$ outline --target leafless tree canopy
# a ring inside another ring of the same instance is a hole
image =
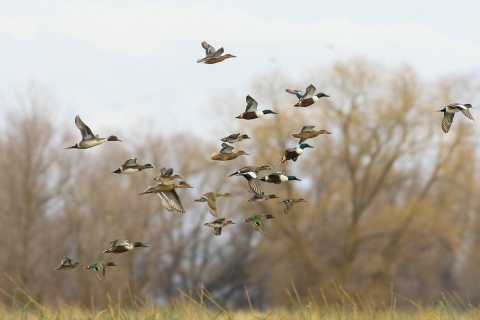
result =
[[[454,290],[474,303],[480,302],[478,264],[480,260],[480,222],[476,214],[480,206],[475,123],[457,116],[447,136],[441,130],[441,114],[434,112],[452,102],[476,104],[479,100],[480,78],[469,75],[450,76],[435,82],[422,81],[408,65],[390,69],[369,61],[354,59],[311,72],[299,84],[277,70],[257,78],[250,93],[259,102],[259,109],[271,109],[279,114],[252,121],[241,121],[234,118],[244,107],[242,97],[212,97],[224,112],[208,139],[180,133],[174,136],[153,133],[159,130],[118,133],[135,139],[129,143],[108,143],[90,150],[64,150],[78,135],[71,119],[57,119],[54,115],[55,107],[41,89],[29,88],[5,114],[0,136],[0,235],[0,269],[21,281],[43,303],[73,302],[89,306],[92,295],[99,307],[106,302],[107,293],[129,301],[129,293],[163,304],[180,294],[176,288],[187,291],[204,285],[219,302],[235,307],[246,307],[245,285],[255,307],[278,306],[288,302],[283,290],[294,282],[300,295],[320,295],[320,288],[330,301],[337,297],[335,285],[378,302],[389,301],[391,289],[400,295],[414,300],[440,298],[442,293]],[[308,202],[295,205],[287,216],[277,201],[249,202],[246,179],[227,176],[242,166],[269,164],[303,180],[277,185],[262,183],[265,193],[285,198],[304,198]],[[156,195],[137,195],[153,182],[160,167],[171,167],[195,188],[177,191],[187,213],[165,211]],[[287,167],[279,164],[284,150],[299,143],[289,136],[305,125],[315,125],[315,129],[327,129],[332,135],[321,135],[307,142],[315,146]],[[231,193],[233,197],[216,199],[220,215],[236,222],[216,237],[202,224],[212,220],[206,205],[192,202],[201,195],[212,190]],[[247,134],[252,138],[235,144],[252,155],[221,163],[210,160],[210,155],[220,147],[219,138],[238,132]],[[108,268],[105,280],[99,283],[89,270],[54,271],[64,254],[86,264],[104,260],[114,261],[119,266]],[[295,97],[284,92],[284,88],[302,89],[311,83],[330,96],[307,108],[293,108]],[[120,237],[150,245],[118,256],[102,254],[111,241]],[[131,175],[118,175],[110,173],[132,156],[158,167]],[[248,215],[273,214],[277,218],[265,221],[268,237],[262,236],[243,221]],[[5,277],[0,277],[0,288],[14,292],[13,284]]]

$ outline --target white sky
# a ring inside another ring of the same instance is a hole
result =
[[[208,132],[211,121],[197,121],[201,116],[198,110],[205,106],[215,94],[232,93],[238,95],[238,114],[245,110],[244,96],[249,94],[251,81],[257,76],[274,68],[279,68],[305,86],[311,83],[310,79],[302,79],[302,71],[319,66],[325,66],[338,59],[362,56],[391,65],[408,62],[426,79],[461,72],[480,72],[480,1],[383,1],[379,0],[359,1],[332,0],[322,1],[88,1],[4,1],[0,2],[0,101],[13,101],[14,93],[24,90],[31,80],[45,86],[58,105],[60,118],[70,123],[74,132],[73,118],[77,113],[97,133],[108,135],[104,127],[112,128],[139,124],[140,119],[158,122],[159,131],[170,130],[183,131],[193,127],[197,132]],[[205,54],[199,43],[204,40],[239,57],[214,65],[200,65],[195,62]],[[211,105],[213,112],[222,105]],[[0,109],[6,108],[1,102]]]

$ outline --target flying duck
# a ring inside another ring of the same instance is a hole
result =
[[[266,114],[278,114],[268,109],[262,111],[258,111],[257,109],[258,103],[249,95],[247,95],[246,100],[247,104],[245,112],[235,118],[249,120],[260,118]]]
[[[300,138],[299,143],[300,145],[308,139],[313,138],[321,134],[331,134],[331,133],[325,130],[320,130],[316,131],[312,129],[316,126],[306,125],[308,126],[303,126],[300,132],[291,134],[292,137],[296,138]]]
[[[136,163],[137,158],[132,158],[128,160],[116,170],[111,173],[124,174],[130,174],[134,173],[139,172],[145,169],[156,168],[153,165],[148,163],[144,165],[138,164]]]
[[[117,137],[112,135],[107,138],[101,138],[97,135],[94,135],[89,127],[85,125],[78,115],[75,118],[75,123],[77,127],[80,131],[82,136],[82,140],[74,145],[64,149],[85,149],[93,147],[101,144],[107,141],[120,141]]]
[[[222,47],[217,50],[215,50],[215,48],[206,42],[204,40],[201,44],[203,48],[204,48],[206,52],[206,56],[203,58],[197,60],[197,63],[212,64],[214,64],[222,61],[229,58],[235,58],[236,56],[229,54],[222,55],[224,52],[224,48]]]
[[[225,218],[220,218],[212,222],[205,223],[204,226],[206,226],[213,227],[213,231],[214,235],[218,236],[221,235],[222,229],[222,227],[224,227],[229,224],[236,224],[230,220],[225,221]]]
[[[448,132],[452,124],[454,116],[456,112],[461,112],[468,118],[474,121],[473,117],[468,109],[473,107],[470,104],[451,103],[442,109],[436,111],[439,112],[443,112],[444,116],[442,120],[442,128],[445,133],[449,133]]]

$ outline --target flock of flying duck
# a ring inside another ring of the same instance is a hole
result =
[[[189,184],[184,181],[177,182],[176,179],[181,179],[180,175],[173,175],[173,169],[161,168],[159,176],[152,179],[159,183],[149,187],[139,195],[155,193],[159,196],[162,206],[169,211],[185,212],[178,195],[175,189],[192,188]],[[273,194],[265,196],[259,181],[277,184],[294,180],[302,181],[295,176],[287,175],[283,172],[277,172],[258,178],[259,171],[274,169],[269,164],[260,166],[248,166],[241,168],[228,176],[243,176],[248,182],[249,190],[253,195],[249,202],[263,201],[279,197]],[[289,148],[285,151],[280,163],[287,165],[288,160],[297,161],[298,157],[303,154],[305,148],[314,148],[304,142],[321,134],[331,134],[325,130],[316,131],[312,125],[302,126],[301,132],[292,134],[292,138],[300,138],[298,146]],[[82,136],[82,140],[74,145],[65,149],[87,149],[101,144],[107,141],[121,141],[114,135],[104,138],[94,135],[90,129],[77,115],[74,121]],[[233,152],[234,146],[228,145],[250,138],[247,134],[235,133],[219,140],[223,141],[221,151],[212,154],[211,160],[227,161],[235,159],[241,155],[249,155],[244,151]],[[68,270],[80,266],[94,270],[95,276],[99,282],[105,278],[105,270],[107,266],[117,266],[114,262],[100,262],[85,266],[82,262],[72,263],[68,256],[64,255],[60,265],[54,270]],[[442,129],[446,134],[451,126],[456,112],[461,112],[470,119],[474,120],[469,110],[472,106],[468,104],[452,103],[437,112],[443,112]],[[293,107],[308,107],[316,103],[321,97],[330,97],[323,93],[315,94],[316,89],[313,85],[309,85],[304,92],[298,90],[286,89],[287,92],[296,96],[299,100]],[[212,64],[220,62],[226,59],[237,57],[230,54],[222,55],[224,51],[223,47],[217,50],[205,41],[201,43],[207,55],[196,63]],[[247,105],[245,111],[235,118],[249,120],[257,119],[269,114],[278,114],[271,110],[258,111],[258,103],[248,94],[246,100]],[[123,253],[138,247],[149,247],[140,242],[129,243],[125,238],[120,238],[111,242],[109,248],[102,253]],[[128,160],[116,170],[111,173],[120,174],[131,174],[156,167],[151,164],[137,164],[137,157]],[[208,210],[213,216],[217,217],[216,197],[230,197],[230,193],[223,193],[212,191],[204,194],[193,201],[200,202],[206,202]],[[266,232],[262,221],[275,217],[269,214],[258,214],[244,219],[245,223],[250,221],[253,228],[265,236]],[[235,222],[219,218],[213,221],[203,224],[213,228],[214,235],[221,236],[222,228]],[[288,213],[296,203],[306,202],[303,198],[292,199],[288,198],[277,203],[284,205],[284,212]]]

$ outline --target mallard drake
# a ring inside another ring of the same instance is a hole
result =
[[[82,140],[74,145],[64,149],[85,149],[93,147],[101,144],[107,141],[120,141],[117,137],[112,135],[107,138],[99,138],[99,135],[94,135],[88,126],[84,124],[78,115],[75,118],[75,123],[77,127],[80,131],[82,136]]]
[[[205,223],[204,226],[206,226],[213,227],[213,231],[214,235],[218,236],[221,235],[222,229],[222,227],[224,227],[229,224],[236,224],[230,220],[225,221],[225,218],[220,218],[212,222]]]
[[[241,119],[250,120],[259,118],[266,114],[278,114],[268,109],[262,111],[258,111],[257,108],[258,104],[251,96],[247,95],[246,100],[247,104],[245,112],[236,117],[236,118]]]
[[[288,176],[283,172],[276,172],[269,175],[260,178],[260,181],[268,182],[269,183],[280,184],[281,182],[285,182],[293,180],[301,181],[301,180],[294,176]]]
[[[246,134],[236,133],[238,134],[232,134],[224,138],[220,139],[221,141],[225,142],[232,143],[236,142],[241,141],[244,139],[250,139],[250,137]]]
[[[287,215],[288,213],[288,211],[292,208],[295,203],[304,202],[306,202],[307,201],[302,198],[292,199],[287,198],[287,199],[280,201],[276,202],[279,204],[285,205],[284,206],[284,211]]]
[[[291,136],[295,138],[300,138],[299,143],[300,144],[301,144],[308,139],[313,138],[321,134],[331,134],[331,133],[325,130],[320,130],[316,131],[312,129],[316,126],[307,125],[309,126],[303,126],[300,132],[298,133],[292,133]]]
[[[95,274],[95,276],[98,281],[102,281],[105,277],[105,268],[108,266],[118,266],[113,262],[107,262],[101,261],[103,262],[96,263],[92,265],[89,265],[84,268],[89,269],[93,269]]]
[[[442,128],[445,133],[449,133],[448,132],[452,124],[454,116],[456,112],[461,112],[468,118],[474,121],[474,119],[472,115],[468,109],[472,108],[471,104],[452,103],[442,109],[436,111],[439,112],[443,112],[444,116],[442,120]]]
[[[329,97],[329,96],[323,93],[314,94],[316,89],[313,85],[309,85],[306,89],[306,92],[304,93],[298,90],[286,89],[286,92],[293,94],[295,94],[299,100],[294,106],[297,107],[307,107],[315,103],[322,97]]]
[[[142,242],[138,242],[130,243],[123,237],[118,239],[111,242],[110,244],[111,244],[110,248],[106,249],[101,253],[121,253],[126,252],[132,250],[137,247],[148,247],[148,245],[144,245]]]
[[[312,148],[314,147],[310,145],[305,143],[301,143],[298,147],[294,147],[286,149],[284,153],[284,155],[280,163],[285,163],[285,165],[288,165],[288,160],[293,160],[295,163],[299,155],[303,154],[305,148]]]
[[[263,190],[261,189],[258,177],[258,173],[263,170],[269,170],[273,169],[273,167],[269,165],[264,165],[259,167],[251,166],[247,166],[240,169],[230,175],[229,176],[229,177],[234,176],[242,176],[246,179],[247,179],[249,186],[254,193],[259,194],[263,194]]]
[[[216,198],[221,196],[225,197],[229,197],[232,196],[228,193],[222,193],[214,191],[215,192],[210,192],[206,193],[199,198],[194,200],[196,202],[207,202],[207,206],[210,212],[213,216],[217,217],[217,213]]]
[[[249,155],[249,154],[242,150],[241,150],[237,152],[233,152],[234,147],[229,145],[225,143],[222,143],[222,148],[219,153],[213,153],[211,157],[212,160],[226,161],[236,159],[238,156],[243,155]]]
[[[80,262],[77,262],[73,264],[72,263],[71,259],[66,255],[65,254],[62,258],[61,264],[55,268],[53,269],[56,270],[68,270],[73,269],[78,266],[82,266],[84,265]]]
[[[256,202],[265,201],[271,199],[278,198],[277,196],[273,194],[269,195],[265,195],[264,192],[262,192],[259,194],[256,193],[250,190],[247,191],[254,194],[254,196],[247,201],[249,202]]]
[[[157,185],[149,187],[142,193],[140,195],[151,193],[157,193],[160,198],[163,207],[169,211],[175,210],[181,212],[185,212],[178,195],[175,190],[175,188],[193,188],[187,183],[183,181],[178,182],[171,180],[161,181]]]
[[[250,222],[252,223],[252,227],[257,231],[258,231],[264,236],[266,236],[266,232],[264,226],[261,222],[262,221],[268,219],[275,218],[273,215],[269,214],[258,214],[260,215],[255,215],[245,219],[244,221],[246,222]]]
[[[206,51],[206,55],[204,58],[200,59],[197,60],[197,63],[214,64],[222,61],[229,58],[235,58],[236,56],[229,54],[222,55],[224,52],[224,48],[222,47],[217,50],[215,50],[215,48],[206,42],[204,40],[201,44],[202,46]]]
[[[180,179],[182,178],[178,175],[172,175],[173,173],[173,169],[171,168],[168,169],[164,167],[165,168],[160,169],[160,171],[159,176],[154,178],[153,180],[158,181],[167,181],[176,179]]]
[[[130,174],[134,173],[139,172],[145,169],[156,168],[153,165],[148,163],[144,165],[138,164],[136,163],[137,158],[132,158],[128,160],[116,170],[111,173],[124,174]]]

